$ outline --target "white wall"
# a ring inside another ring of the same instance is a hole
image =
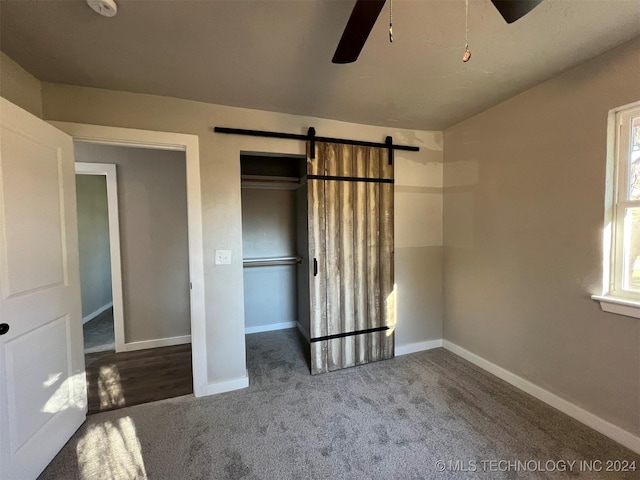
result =
[[[76,175],[76,187],[79,255],[82,307],[82,315],[85,319],[94,312],[98,312],[112,302],[112,293],[109,232],[106,177],[98,175]]]
[[[445,339],[450,341],[636,435],[640,435],[640,320],[602,312],[598,303],[591,300],[589,295],[602,293],[602,249],[607,141],[607,118],[608,110],[640,99],[640,38],[564,73],[445,131],[445,181],[444,210],[445,242]]]
[[[190,318],[186,178],[186,165],[184,152],[114,146],[75,142],[75,157],[78,162],[115,164],[117,171],[118,199],[125,335],[125,343],[149,341],[190,335]]]
[[[43,83],[44,119],[194,134],[199,135],[203,207],[207,357],[209,382],[214,383],[245,377],[246,367],[244,328],[240,169],[240,152],[264,152],[298,155],[305,155],[305,143],[285,140],[214,134],[211,129],[216,125],[243,128],[305,133],[309,126],[314,126],[319,135],[383,142],[386,135],[392,135],[395,142],[419,146],[420,152],[396,152],[396,281],[398,289],[397,330],[397,346],[441,338],[442,332],[442,133],[369,126],[316,118],[229,107],[164,97]],[[214,265],[215,249],[231,249],[232,265]]]

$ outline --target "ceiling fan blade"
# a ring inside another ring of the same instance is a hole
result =
[[[358,57],[380,13],[384,5],[386,0],[357,0],[332,60],[333,63],[342,64],[354,62]]]
[[[539,4],[543,0],[491,0],[495,7],[506,21],[509,24],[514,22],[528,13]]]

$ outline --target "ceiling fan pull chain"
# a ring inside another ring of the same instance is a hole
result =
[[[389,34],[389,40],[391,44],[393,41],[392,19],[392,12],[393,4],[393,0],[390,0],[390,16],[389,14],[390,19]]]
[[[471,57],[471,53],[468,44],[468,18],[469,0],[465,0],[465,49],[462,60],[466,63],[470,58]]]

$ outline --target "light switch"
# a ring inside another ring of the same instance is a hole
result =
[[[231,263],[231,250],[216,250],[215,253],[215,264],[218,265],[230,265]]]

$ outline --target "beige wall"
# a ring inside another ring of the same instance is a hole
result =
[[[124,311],[125,343],[190,335],[190,325],[186,176],[185,154],[181,152],[101,145],[75,142],[75,160],[81,162],[116,164],[117,173],[119,221]]]
[[[240,152],[264,152],[305,155],[304,142],[215,134],[211,130],[215,125],[299,133],[305,133],[309,126],[315,126],[319,135],[377,141],[384,141],[385,135],[392,135],[396,142],[420,146],[421,152],[396,152],[396,281],[398,288],[398,305],[397,346],[441,338],[442,326],[441,285],[442,249],[442,136],[440,132],[418,131],[368,126],[315,118],[220,106],[171,98],[44,83],[43,88],[44,119],[194,134],[199,135],[202,186],[204,245],[208,382],[213,383],[244,377],[246,373],[244,335],[241,210],[240,205]],[[214,265],[215,249],[231,249],[232,265]],[[420,222],[412,223],[418,217]]]
[[[531,89],[445,131],[444,216],[445,338],[464,348],[580,406],[636,435],[640,434],[640,320],[602,312],[589,295],[602,293],[602,238],[604,207],[607,118],[608,110],[640,99],[640,40],[635,40]]]
[[[296,235],[295,192],[290,190],[242,188],[242,242],[244,258],[257,258],[287,256],[296,255]]]
[[[6,99],[31,113],[42,118],[42,85],[40,81],[25,70],[4,53],[0,51],[0,96]]]
[[[112,292],[108,214],[106,177],[99,175],[76,175],[76,187],[79,255],[82,307],[83,318],[112,302]]]

